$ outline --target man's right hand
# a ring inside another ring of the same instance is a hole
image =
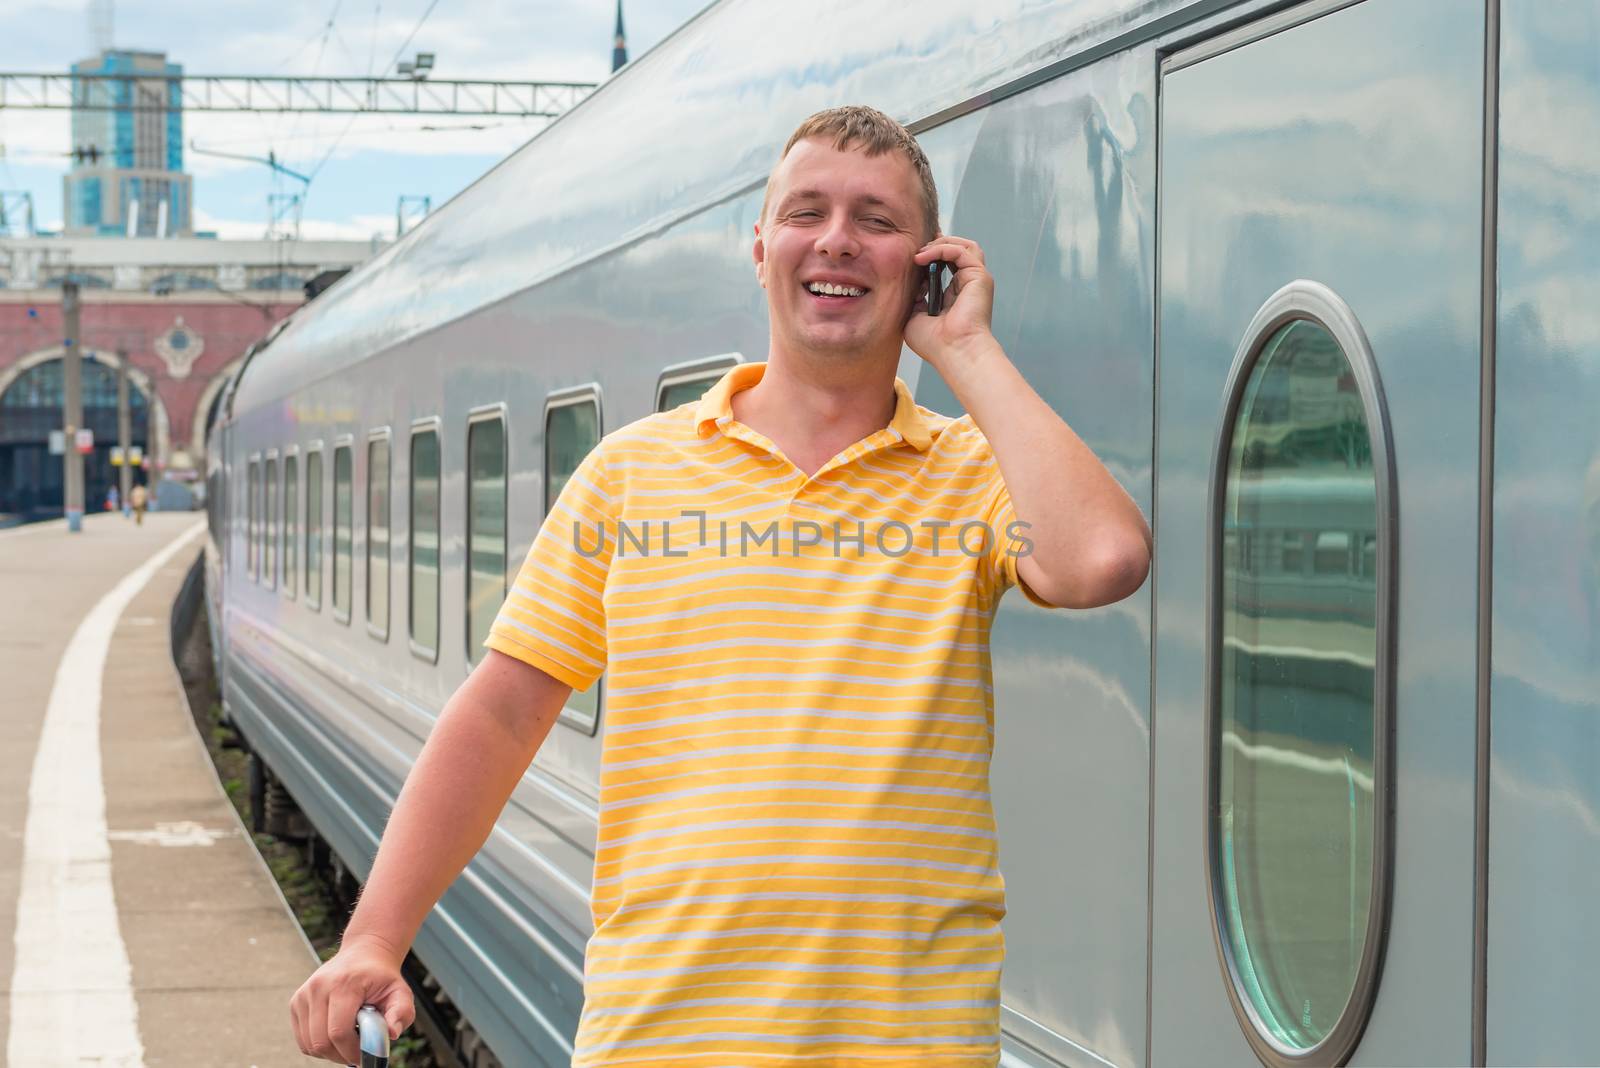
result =
[[[360,1064],[360,1050],[356,1019],[358,1010],[367,1003],[376,1007],[385,1017],[391,1041],[397,1038],[416,1018],[412,992],[400,972],[399,959],[387,949],[368,942],[357,942],[344,945],[335,957],[323,964],[299,989],[289,1002],[297,1045],[305,1055],[347,1065]]]
[[[407,950],[429,911],[486,840],[496,820],[563,708],[571,688],[543,671],[491,649],[443,708],[402,788],[384,828],[379,849],[344,934],[339,953],[310,976],[289,1004],[296,1038],[304,1054],[344,1064],[360,1063],[356,1014],[363,1004],[372,1004],[384,1015],[392,1041],[416,1019],[412,994],[399,969]]]

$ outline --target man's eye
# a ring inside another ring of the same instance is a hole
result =
[[[868,217],[865,221],[874,226],[889,228],[893,228],[893,224],[890,220],[880,217]]]
[[[790,218],[816,217],[820,217],[820,213],[814,210],[808,209],[802,209],[802,210],[791,213]]]

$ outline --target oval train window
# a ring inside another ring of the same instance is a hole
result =
[[[1212,476],[1208,801],[1208,860],[1214,931],[1232,1001],[1250,1043],[1266,1064],[1339,1064],[1347,1058],[1367,1021],[1381,960],[1389,887],[1390,710],[1396,511],[1387,419],[1370,346],[1348,306],[1323,285],[1301,281],[1281,289],[1258,313],[1234,362]]]

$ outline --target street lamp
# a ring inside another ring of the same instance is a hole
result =
[[[413,60],[400,62],[397,66],[397,73],[408,76],[415,80],[423,80],[427,78],[434,65],[435,53],[427,52],[418,52]]]

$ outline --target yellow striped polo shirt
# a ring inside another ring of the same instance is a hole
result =
[[[730,396],[760,380],[765,364],[738,365],[700,399],[613,431],[584,459],[547,516],[486,643],[582,691],[608,671],[592,906],[594,920],[574,1065],[763,1066],[987,1066],[997,1064],[1004,895],[988,781],[992,744],[991,619],[1027,544],[987,440],[968,416],[953,420],[918,406],[897,377],[894,419],[806,477],[768,438],[733,419]]]

